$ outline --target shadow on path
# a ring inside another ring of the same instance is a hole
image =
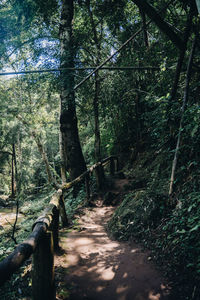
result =
[[[113,207],[96,207],[91,210],[85,209],[85,214],[79,218],[79,223],[81,227],[81,232],[73,231],[67,235],[65,231],[61,232],[61,246],[65,251],[64,255],[56,257],[56,277],[57,283],[68,292],[58,296],[57,299],[81,300],[81,299],[96,300],[159,300],[170,300],[169,290],[163,278],[148,259],[148,253],[143,251],[139,246],[133,243],[120,242],[111,240],[108,236],[104,227],[113,212]]]

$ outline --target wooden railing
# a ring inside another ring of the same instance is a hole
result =
[[[0,262],[0,286],[4,284],[22,265],[33,253],[32,262],[32,294],[33,300],[51,300],[55,299],[54,274],[54,253],[59,247],[59,216],[61,216],[62,227],[66,227],[68,224],[67,216],[66,214],[63,195],[65,191],[71,188],[84,179],[85,178],[87,198],[90,199],[90,185],[89,181],[91,172],[95,171],[98,188],[102,188],[103,168],[108,164],[110,164],[110,174],[114,175],[115,171],[119,169],[118,157],[114,156],[111,156],[95,164],[73,181],[63,184],[53,195],[50,202],[38,219],[33,223],[32,232],[26,240],[15,248],[15,249],[10,255]]]

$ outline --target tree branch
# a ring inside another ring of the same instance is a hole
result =
[[[132,0],[139,8],[141,10],[157,25],[162,32],[166,34],[171,41],[181,50],[184,45],[183,40],[177,35],[169,24],[163,20],[159,14],[155,9],[155,8],[148,3],[144,0]]]

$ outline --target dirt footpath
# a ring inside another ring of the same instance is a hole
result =
[[[96,207],[91,209],[85,209],[83,215],[79,218],[80,230],[71,232],[67,236],[65,231],[61,232],[61,240],[60,244],[64,251],[63,256],[56,256],[56,278],[58,294],[56,299],[83,300],[141,300],[170,300],[169,290],[164,280],[150,260],[149,253],[142,250],[141,247],[133,243],[120,242],[111,240],[106,233],[105,227],[114,210],[113,207]]]

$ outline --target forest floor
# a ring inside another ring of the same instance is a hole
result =
[[[66,233],[66,230],[61,230],[60,235],[60,240],[61,252],[55,258],[55,267],[57,299],[82,300],[80,299],[94,300],[113,300],[170,300],[170,289],[166,281],[151,260],[151,255],[149,251],[143,250],[141,246],[133,242],[121,242],[113,240],[108,234],[106,230],[106,225],[116,208],[112,206],[104,206],[100,198],[95,207],[82,209],[80,214],[77,215],[78,225],[76,230]],[[122,195],[123,186],[127,183],[125,179],[117,179],[114,192],[117,191],[118,195]]]

